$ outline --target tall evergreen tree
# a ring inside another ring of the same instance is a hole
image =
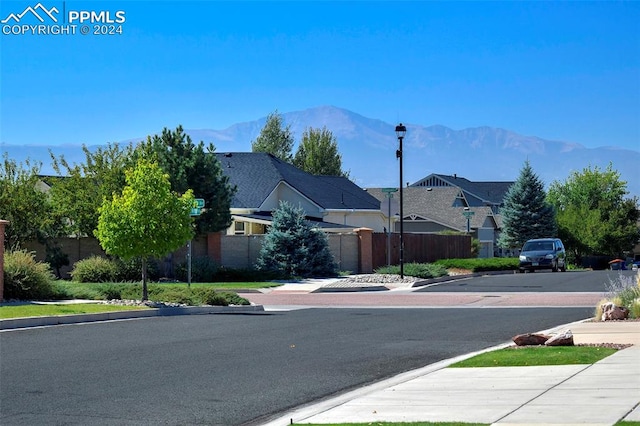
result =
[[[236,189],[230,185],[228,177],[223,174],[221,165],[214,154],[216,148],[210,143],[206,148],[203,141],[196,145],[189,136],[183,130],[182,126],[178,126],[175,131],[164,128],[160,135],[150,136],[136,148],[135,158],[143,157],[156,161],[169,176],[172,191],[182,194],[191,188],[195,197],[205,199],[205,207],[201,215],[197,217],[196,224],[198,232],[216,232],[227,228],[231,224],[230,203]]]
[[[278,208],[273,213],[273,223],[265,236],[256,266],[260,270],[280,273],[288,277],[332,276],[337,272],[337,266],[329,249],[327,236],[321,231],[313,228],[305,219],[304,211],[301,207],[296,208],[285,202],[281,202]]]
[[[297,167],[309,173],[316,175],[341,176],[348,177],[348,173],[343,172],[342,167],[342,158],[339,152],[336,137],[325,126],[321,129],[315,129],[311,127],[304,131],[301,141],[294,157],[293,164]]]
[[[269,153],[282,160],[288,163],[292,163],[293,159],[292,153],[294,141],[294,137],[289,125],[283,127],[283,117],[277,110],[267,116],[267,120],[258,137],[252,143],[252,152],[262,152]]]
[[[546,202],[546,196],[543,183],[533,171],[527,159],[518,178],[507,192],[501,212],[503,221],[502,231],[498,240],[498,245],[503,248],[520,248],[528,239],[548,237],[555,237],[557,233],[557,228],[554,208]]]

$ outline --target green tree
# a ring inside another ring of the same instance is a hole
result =
[[[5,247],[12,249],[18,249],[23,243],[36,240],[45,244],[49,239],[60,235],[64,229],[62,218],[54,214],[49,198],[39,187],[40,183],[39,175],[41,164],[33,164],[28,160],[24,163],[18,163],[10,158],[5,153],[0,164],[0,219],[11,221],[9,225],[5,230]]]
[[[150,136],[136,148],[135,158],[145,158],[156,161],[169,176],[172,191],[182,194],[191,188],[196,198],[201,198],[205,200],[205,208],[196,220],[197,231],[201,233],[206,232],[216,232],[227,228],[231,223],[230,207],[235,188],[230,185],[228,177],[223,174],[221,165],[214,154],[215,148],[211,143],[207,148],[202,141],[197,145],[193,143],[189,135],[184,133],[182,126],[178,126],[174,132],[165,127],[160,135]]]
[[[256,265],[259,270],[278,272],[290,277],[328,276],[336,274],[337,266],[329,249],[327,236],[321,230],[315,229],[306,221],[303,209],[294,207],[289,203],[281,202],[278,208],[273,213],[273,222],[264,238],[263,244]]]
[[[283,117],[277,110],[268,115],[266,122],[259,135],[252,143],[252,152],[262,152],[269,153],[282,160],[288,163],[293,161],[292,153],[294,141],[294,137],[290,129],[290,125],[283,127]]]
[[[528,239],[548,237],[555,237],[557,233],[557,227],[555,219],[555,212],[552,206],[546,202],[546,196],[543,183],[533,171],[527,159],[518,178],[508,190],[504,200],[504,205],[501,209],[503,224],[502,231],[498,240],[498,245],[503,248],[520,248]]]
[[[620,175],[610,163],[606,170],[586,168],[581,172],[574,171],[564,183],[556,181],[551,184],[548,195],[548,200],[557,211],[559,234],[568,250],[572,252],[578,263],[585,254],[620,256],[626,251],[631,250],[640,238],[640,231],[637,224],[640,214],[638,210],[638,197],[624,198],[628,194],[626,181],[620,180]]]
[[[341,176],[348,177],[348,173],[345,173],[342,169],[342,158],[338,150],[338,145],[335,136],[325,126],[321,129],[315,129],[311,127],[304,131],[302,138],[294,157],[293,164],[297,167],[309,173],[316,175]]]
[[[126,171],[126,184],[121,195],[114,194],[111,199],[105,199],[99,209],[100,216],[95,234],[106,253],[115,255],[125,260],[139,257],[142,261],[143,300],[147,300],[148,296],[147,288],[146,259],[150,257],[157,258],[166,255],[181,246],[194,236],[190,211],[194,204],[194,197],[190,189],[180,196],[172,193],[168,177],[156,163],[141,158],[134,168]]]
[[[83,144],[82,149],[85,155],[85,163],[70,165],[63,156],[56,158],[51,152],[52,165],[58,176],[52,180],[50,193],[52,205],[56,214],[67,217],[68,234],[74,235],[78,238],[92,235],[97,226],[99,215],[98,210],[104,197],[110,199],[114,193],[120,193],[125,184],[125,169],[133,165],[131,154],[133,150],[132,145],[122,147],[117,144],[110,144],[92,151]]]

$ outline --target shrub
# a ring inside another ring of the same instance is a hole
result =
[[[42,300],[50,298],[54,295],[52,281],[54,278],[48,264],[35,261],[34,253],[23,250],[18,251],[8,251],[4,257],[4,298],[9,300],[11,299],[26,300]]]
[[[75,299],[98,300],[102,300],[103,296],[100,292],[97,286],[79,285],[73,282],[56,280],[53,283],[55,298],[59,300],[64,299]]]
[[[125,260],[118,258],[114,261],[117,268],[117,272],[115,281],[137,282],[142,280],[142,258],[133,258],[129,260]],[[147,279],[154,281],[158,281],[160,277],[158,260],[152,259],[148,259],[146,264],[147,268]]]
[[[210,257],[198,257],[192,258],[191,273],[191,282],[213,282],[216,278],[218,268],[215,262]],[[188,265],[186,261],[180,264],[176,269],[176,278],[182,281],[188,281]]]
[[[440,259],[433,263],[440,265],[448,269],[455,268],[469,270],[475,272],[507,270],[516,270],[519,266],[519,262],[518,258],[471,258],[467,259]]]
[[[246,299],[233,292],[220,292],[219,294],[224,297],[228,305],[250,305],[250,301]]]
[[[447,270],[443,266],[431,263],[409,263],[404,265],[404,275],[425,279],[438,277],[447,275]],[[397,264],[391,266],[387,266],[376,269],[375,273],[384,274],[400,274],[400,268]]]
[[[198,300],[190,289],[186,287],[172,287],[166,288],[160,285],[149,286],[149,300],[160,302],[177,303],[189,305],[196,305],[200,304]]]
[[[596,307],[595,314],[597,321],[601,318],[602,313],[601,304],[608,302],[612,302],[618,306],[624,307],[628,309],[630,318],[640,318],[640,270],[637,277],[627,276],[620,273],[614,281],[609,277],[609,281],[606,285],[607,293],[606,299],[601,300]]]
[[[277,271],[264,271],[247,268],[239,268],[239,269],[224,267],[220,267],[215,277],[215,282],[256,282],[272,280],[283,278],[285,278],[283,274]]]
[[[116,281],[118,273],[118,268],[114,261],[98,256],[93,256],[86,259],[81,260],[75,263],[73,269],[70,274],[73,281],[80,282],[111,282]]]
[[[224,294],[218,292],[214,289],[209,287],[203,288],[198,288],[194,291],[201,302],[203,304],[215,306],[228,306],[229,304]]]
[[[106,283],[108,284],[103,284],[99,286],[97,290],[104,299],[109,300],[121,300],[123,299],[122,295],[124,291],[127,286],[126,284],[122,284]]]

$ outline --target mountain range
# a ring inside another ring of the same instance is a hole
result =
[[[427,126],[406,122],[407,131],[403,144],[403,176],[405,184],[414,182],[432,173],[455,175],[474,181],[515,181],[526,160],[546,186],[555,181],[564,182],[573,171],[581,171],[587,167],[604,169],[611,163],[614,170],[618,171],[631,196],[640,196],[640,180],[638,176],[640,161],[640,151],[611,147],[588,148],[577,143],[545,140],[534,136],[524,136],[508,130],[489,127],[479,127],[456,130],[440,125]],[[343,162],[343,169],[349,171],[351,179],[361,187],[397,187],[399,182],[399,167],[396,153],[398,142],[395,133],[395,125],[377,119],[369,118],[348,110],[331,106],[322,106],[299,111],[282,113],[284,123],[290,127],[298,143],[307,127],[321,128],[325,125],[336,137]],[[239,123],[222,130],[202,129],[185,129],[195,142],[213,143],[217,152],[246,152],[251,150],[251,143],[259,134],[266,121],[264,117],[254,121]],[[0,153],[5,152],[15,161],[24,161],[27,157],[43,163],[42,174],[51,174],[49,149],[56,155],[64,155],[71,163],[84,161],[84,155],[78,145],[30,146],[0,144]],[[144,138],[133,137],[121,143],[138,142]],[[151,133],[160,133],[162,129],[154,129]]]

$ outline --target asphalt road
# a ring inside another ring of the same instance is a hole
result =
[[[0,332],[0,425],[62,424],[69,425],[230,425],[251,424],[303,404],[448,358],[506,342],[515,334],[538,331],[591,316],[593,308],[474,309],[312,309],[284,312],[243,315],[211,315],[157,318]]]
[[[611,281],[617,280],[620,274],[631,277],[636,275],[631,271],[593,271],[565,272],[537,271],[533,273],[497,275],[490,275],[449,282],[416,290],[418,292],[571,292],[596,292],[605,293]]]

